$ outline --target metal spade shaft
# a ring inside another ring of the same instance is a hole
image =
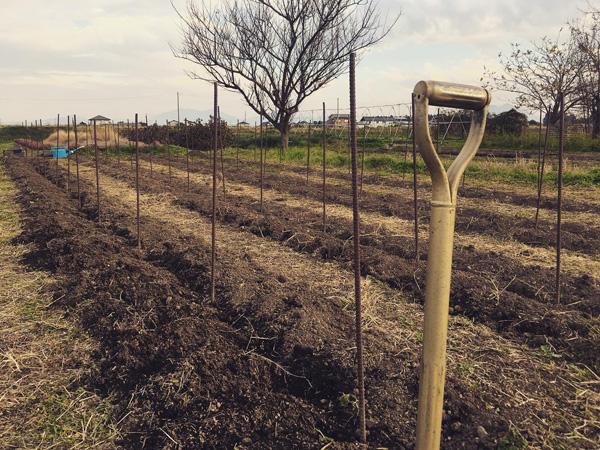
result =
[[[418,405],[416,450],[436,450],[440,448],[441,429],[446,365],[446,350],[450,285],[457,191],[461,176],[475,155],[483,137],[488,105],[491,99],[489,92],[479,87],[432,81],[420,81],[414,88],[414,100],[415,140],[420,153],[426,163],[432,179],[432,191],[429,248],[427,267],[423,341]],[[428,105],[473,110],[470,132],[464,147],[446,172],[437,154],[430,135],[428,117]]]

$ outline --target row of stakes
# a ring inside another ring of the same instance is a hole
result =
[[[435,450],[440,448],[441,430],[446,362],[446,351],[452,255],[457,194],[460,179],[479,148],[484,132],[488,106],[491,100],[490,92],[480,87],[433,81],[421,81],[415,86],[412,98],[414,138],[413,153],[417,147],[431,175],[432,185],[431,216],[429,234],[429,257],[427,261],[423,341],[420,374],[416,436],[416,450]],[[359,220],[358,198],[359,194],[356,120],[355,56],[350,54],[350,125],[354,242],[354,259],[356,322],[356,357],[359,399],[359,436],[362,443],[367,442],[363,357]],[[429,131],[428,106],[434,106],[472,110],[473,114],[468,137],[462,150],[447,171],[440,160]],[[212,159],[211,270],[211,302],[215,301],[216,230],[218,126],[212,126]],[[135,118],[136,142],[136,168],[137,246],[141,249],[140,218],[139,176],[138,114]],[[96,191],[98,206],[98,221],[100,221],[100,197],[97,142],[95,142],[95,159]],[[214,117],[219,117],[217,83],[214,83]],[[76,150],[77,182],[77,197],[81,208],[78,153]],[[263,181],[262,140],[262,129],[261,125],[261,186]],[[325,232],[325,190],[323,190],[323,224]],[[78,145],[77,127],[74,126],[75,147]],[[325,184],[325,157],[323,157],[323,184]],[[325,152],[325,134],[323,140],[323,152]],[[70,179],[70,164],[66,178]],[[96,136],[96,124],[94,120],[94,136]],[[262,212],[262,192],[261,188],[261,208]],[[72,122],[77,123],[75,115]]]

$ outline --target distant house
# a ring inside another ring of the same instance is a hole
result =
[[[327,125],[329,126],[338,127],[347,127],[350,119],[350,115],[348,114],[331,114],[328,119],[327,121]]]
[[[89,119],[90,124],[96,123],[96,125],[102,125],[109,124],[111,120],[108,118],[101,115],[98,115],[94,117]]]
[[[244,127],[248,127],[250,126],[248,122],[244,121],[240,122],[239,121],[239,126]]]
[[[168,126],[173,127],[175,127],[183,125],[184,124],[176,120],[171,120],[167,122]]]
[[[362,117],[358,124],[359,127],[366,127],[364,126],[373,127],[381,127],[398,126],[406,123],[401,119],[390,115],[391,116],[366,116]]]

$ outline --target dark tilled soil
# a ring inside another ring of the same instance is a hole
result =
[[[54,272],[58,280],[55,305],[76,316],[88,332],[102,343],[102,353],[97,355],[98,371],[92,383],[102,390],[122,393],[124,426],[130,438],[122,444],[129,448],[175,448],[169,436],[187,448],[231,448],[245,443],[251,448],[321,448],[319,431],[341,430],[352,415],[343,411],[331,419],[325,410],[328,406],[290,393],[285,376],[273,363],[253,355],[245,332],[220,319],[218,310],[206,303],[207,270],[205,266],[194,263],[194,282],[202,289],[192,290],[182,284],[171,272],[145,260],[144,254],[130,245],[131,241],[97,225],[77,209],[64,192],[35,172],[22,159],[14,158],[9,166],[21,194],[18,199],[28,209],[26,230],[19,240],[37,243],[37,249],[28,256],[28,263]],[[180,242],[178,248],[168,250],[173,264],[182,264],[186,259],[177,257],[181,252],[188,261],[207,261],[206,249],[196,247],[192,251]],[[332,370],[326,374],[340,380],[323,380],[342,391],[351,381],[351,368]],[[84,185],[84,201],[92,197],[93,190]],[[328,367],[328,356],[324,355],[318,368]],[[279,300],[277,293],[272,293],[273,302]]]
[[[21,192],[20,200],[27,212],[27,226],[21,240],[37,244],[27,262],[54,271],[58,279],[55,305],[75,316],[102,345],[97,375],[92,381],[99,389],[122,392],[123,427],[130,433],[125,447],[175,448],[174,440],[188,448],[320,448],[328,443],[323,434],[337,441],[327,448],[355,448],[353,408],[341,407],[338,397],[353,392],[352,317],[340,304],[326,302],[309,289],[304,279],[284,268],[259,266],[250,259],[236,259],[237,252],[220,249],[216,306],[207,301],[209,281],[209,248],[205,243],[175,232],[159,220],[143,218],[143,251],[135,249],[135,216],[115,200],[102,200],[103,227],[95,224],[95,187],[82,183],[84,210],[79,212],[64,190],[64,173],[45,168],[52,183],[35,172],[22,158],[10,158],[9,168]],[[385,336],[374,333],[366,336],[369,419],[370,443],[375,447],[412,448],[417,386],[417,351],[395,352]],[[474,391],[463,377],[448,375],[443,433],[445,448],[494,448],[511,423],[521,423],[527,413],[523,408],[503,408],[487,390]],[[262,217],[243,200],[220,206],[220,220],[258,235],[268,230],[267,237],[348,265],[347,237],[323,235],[291,218],[284,204]],[[520,332],[513,308],[531,315],[521,323],[542,322],[539,332],[561,343],[565,334],[586,326],[582,310],[576,310],[575,319],[559,314],[530,292],[532,280],[545,281],[534,271],[525,275],[527,283],[511,283],[506,308],[497,305],[490,310],[506,310],[506,334]],[[395,255],[393,250],[382,252],[386,238],[366,242],[364,269],[391,285],[397,275],[403,290],[416,278],[422,287],[423,262],[414,267],[409,254]],[[494,311],[487,320],[484,302],[471,269],[455,279],[453,294],[454,309],[474,301],[470,314],[491,323],[499,318]],[[209,212],[208,187],[194,186],[192,195],[186,195],[182,180],[171,191],[180,199],[175,202],[205,215]],[[492,265],[473,249],[463,250],[472,255],[459,258],[460,264],[512,273],[523,268],[499,259]],[[143,179],[145,192],[166,191],[165,179],[156,174],[154,180]],[[102,172],[132,183],[131,175],[114,167],[104,167]],[[589,340],[584,337],[567,349],[575,355]],[[480,438],[476,427],[483,425],[490,435]],[[312,239],[308,246],[300,239],[289,239],[295,234]],[[348,225],[341,221],[333,225],[343,233]],[[598,288],[592,279],[587,287],[595,294]],[[555,385],[551,379],[539,382]]]
[[[562,279],[562,304],[557,305],[553,296],[555,270],[525,265],[514,259],[492,252],[482,253],[472,246],[455,249],[453,261],[453,280],[450,302],[452,314],[460,314],[486,324],[509,337],[519,339],[535,347],[551,343],[566,359],[583,362],[600,369],[600,351],[596,344],[596,329],[600,312],[600,286],[597,279],[587,275],[577,276],[565,274]],[[300,251],[343,263],[349,270],[352,266],[352,223],[346,220],[329,218],[327,234],[322,232],[321,215],[288,207],[282,202],[270,202],[265,205],[266,214],[260,214],[257,200],[242,196],[229,194],[219,207],[219,219],[256,235],[273,239]],[[407,291],[420,302],[424,299],[426,247],[422,246],[420,263],[414,263],[414,245],[411,239],[386,235],[385,231],[379,231],[377,235],[367,236],[373,229],[365,228],[361,242],[361,272],[388,284],[392,288]],[[187,180],[173,178],[171,186],[167,185],[168,177],[155,171],[152,181],[145,167],[144,189],[157,193],[169,189],[178,196],[177,203],[205,215],[209,215],[211,204],[209,186],[191,183],[191,193],[187,194]],[[107,166],[104,170],[134,185],[133,173]],[[485,217],[485,212],[479,211],[477,215]]]
[[[533,216],[515,216],[499,210],[476,208],[461,206],[459,198],[456,220],[456,231],[465,234],[486,234],[502,240],[512,240],[536,247],[554,247],[556,243],[556,224],[546,220],[540,220],[537,231],[534,228],[535,222]],[[265,188],[270,188],[313,199],[318,201],[322,200],[322,185],[314,183],[306,184],[305,180],[289,172],[301,173],[301,169],[285,166],[283,171],[279,173],[275,171],[278,166],[271,164],[265,174]],[[360,206],[362,210],[407,220],[414,220],[414,210],[412,198],[397,194],[389,193],[380,194],[364,191],[361,196]],[[600,255],[600,226],[563,221],[562,228],[562,248],[593,256]],[[536,199],[534,195],[527,196],[508,191],[466,187],[460,189],[459,196],[465,197],[479,198],[506,204],[535,207]],[[226,179],[231,179],[237,182],[253,185],[258,185],[258,171],[249,170],[243,166],[239,168],[235,166],[235,161],[230,159],[226,168]],[[326,202],[340,204],[351,207],[352,197],[350,186],[329,184],[326,191]],[[364,179],[364,184],[411,188],[412,181],[402,181],[394,177],[385,177],[370,175]],[[564,198],[563,211],[600,213],[600,206],[575,200]],[[191,172],[209,173],[211,169],[207,163],[198,164],[198,160],[206,162],[205,155],[196,153],[195,162],[190,165]],[[428,200],[418,200],[419,221],[425,223],[428,219]],[[349,183],[349,175],[339,171],[332,171],[327,175]],[[544,198],[541,203],[542,209],[555,210],[555,201]],[[418,182],[419,192],[430,192],[430,182]],[[185,160],[181,157],[178,161],[172,160],[172,165],[186,171]],[[164,164],[168,163],[164,157],[154,159]]]
[[[502,203],[535,208],[537,203],[537,194],[533,187],[530,194],[517,193],[513,190],[495,186],[491,188],[479,183],[475,186],[469,185],[468,176],[465,185],[459,188],[459,197],[490,200]],[[377,186],[388,189],[396,187],[412,190],[412,171],[402,179],[401,175],[382,175],[365,173],[363,177],[363,185]],[[600,204],[587,202],[581,198],[573,199],[563,193],[562,207],[564,211],[600,213]],[[272,171],[281,171],[288,174],[293,173],[306,179],[306,168],[292,165],[267,163],[266,167]],[[556,187],[545,187],[543,191],[540,206],[541,210],[556,210],[556,200],[555,195],[549,195],[548,190],[554,191]],[[327,177],[350,184],[351,180],[349,171],[342,169],[327,169]],[[225,164],[227,175],[236,167],[236,159],[229,157],[225,157]],[[425,191],[429,191],[431,187],[430,181],[419,181],[417,186]],[[254,167],[258,171],[258,163],[251,161],[240,161],[241,167]],[[310,176],[320,178],[323,170],[310,167]],[[172,161],[173,166],[178,166],[185,170],[182,159],[176,160],[173,156]],[[206,153],[193,151],[194,158],[207,159]],[[167,164],[167,157],[154,157],[163,164]],[[197,170],[192,162],[191,170]]]

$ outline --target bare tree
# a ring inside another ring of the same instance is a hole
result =
[[[499,90],[516,94],[516,107],[526,107],[529,111],[542,110],[546,112],[546,131],[543,152],[538,158],[537,200],[536,204],[535,227],[537,229],[548,141],[548,132],[551,125],[556,123],[564,113],[580,103],[582,94],[579,84],[581,73],[583,69],[582,56],[575,41],[571,34],[566,41],[561,42],[560,32],[555,40],[544,37],[538,42],[532,42],[531,48],[524,50],[517,44],[512,44],[512,53],[507,57],[499,54],[502,73],[487,71],[488,85],[493,85]]]
[[[193,78],[216,82],[227,89],[239,92],[256,113],[265,117],[281,134],[281,150],[288,148],[290,121],[306,98],[343,73],[347,69],[350,52],[359,52],[380,41],[397,21],[398,15],[386,23],[377,10],[377,0],[224,0],[216,7],[204,0],[198,5],[192,0],[188,0],[184,13],[177,11],[182,21],[182,45],[178,48],[172,47],[175,56],[189,60],[201,66],[204,71],[188,73]]]
[[[600,136],[600,11],[588,3],[589,10],[585,12],[583,18],[573,22],[570,26],[572,35],[578,50],[581,54],[581,59],[582,69],[579,74],[579,85],[583,108],[588,112],[592,120],[592,133],[594,137]]]
[[[565,100],[564,110],[567,111],[578,104],[581,98],[581,93],[579,87],[579,77],[583,68],[581,64],[582,54],[578,50],[577,45],[570,35],[567,40],[561,43],[560,32],[555,40],[545,37],[538,42],[532,42],[530,48],[523,50],[519,44],[511,43],[512,51],[510,55],[499,54],[501,73],[486,70],[487,85],[498,90],[509,92],[516,94],[515,107],[525,107],[532,112],[541,109],[546,112],[546,122],[551,125],[558,121],[561,107],[560,94],[564,94]]]

